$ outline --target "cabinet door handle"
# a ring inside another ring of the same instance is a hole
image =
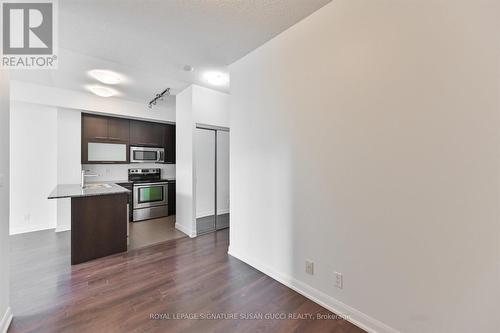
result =
[[[121,138],[113,137],[109,137],[98,136],[94,137],[94,139],[105,140],[112,140],[117,141],[121,140]]]

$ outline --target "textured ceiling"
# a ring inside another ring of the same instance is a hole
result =
[[[122,73],[130,79],[121,89],[122,98],[143,102],[168,85],[176,93],[192,83],[211,87],[201,76],[207,70],[225,71],[227,66],[326,4],[332,0],[115,0],[59,0],[59,44],[61,52],[59,70],[50,71],[21,71],[12,74],[14,79],[52,85],[65,88],[78,89],[91,82],[85,71],[95,68],[108,68]],[[195,71],[186,73],[181,69],[186,64],[193,66]],[[228,86],[213,88],[228,92]]]

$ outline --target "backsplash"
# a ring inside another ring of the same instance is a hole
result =
[[[82,165],[83,168],[93,174],[97,174],[100,176],[89,178],[88,177],[88,181],[94,182],[95,181],[124,181],[128,179],[128,169],[135,168],[158,168],[162,169],[162,179],[168,179],[175,178],[176,172],[175,174],[176,169],[175,164],[161,164],[139,163],[135,163],[133,164],[102,164]]]

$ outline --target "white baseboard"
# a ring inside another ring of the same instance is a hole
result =
[[[184,233],[187,235],[192,238],[196,237],[196,232],[191,230],[185,226],[177,223],[175,223],[175,228]]]
[[[215,213],[212,211],[205,211],[201,212],[197,212],[195,216],[196,216],[196,220],[197,219],[210,216],[214,216]]]
[[[0,333],[6,333],[12,321],[13,317],[13,315],[10,307],[7,307],[7,308],[0,322]]]
[[[228,209],[222,209],[217,211],[217,215],[229,214],[230,210]]]
[[[69,225],[63,225],[65,226],[60,226],[56,227],[55,231],[56,233],[61,232],[67,231],[71,230],[71,226]]]
[[[196,215],[196,219],[212,216],[214,216],[214,212],[207,211],[205,212],[197,213]],[[217,215],[229,214],[230,213],[229,209],[222,209],[224,210],[219,210],[217,211]]]
[[[45,230],[56,229],[53,227],[38,227],[34,226],[36,227],[21,228],[17,228],[11,229],[9,234],[12,235],[28,233],[33,232],[41,231]]]
[[[334,313],[345,318],[350,322],[364,330],[371,333],[400,333],[399,331],[369,316],[358,310],[353,308],[330,296],[290,276],[283,274],[268,266],[254,259],[236,252],[229,247],[228,254],[246,263],[272,278],[297,292]]]

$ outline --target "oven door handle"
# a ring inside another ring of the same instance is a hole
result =
[[[161,186],[168,185],[168,182],[156,182],[154,183],[143,183],[135,185],[134,183],[133,187],[136,188],[140,188],[149,187],[157,185],[163,185]]]

